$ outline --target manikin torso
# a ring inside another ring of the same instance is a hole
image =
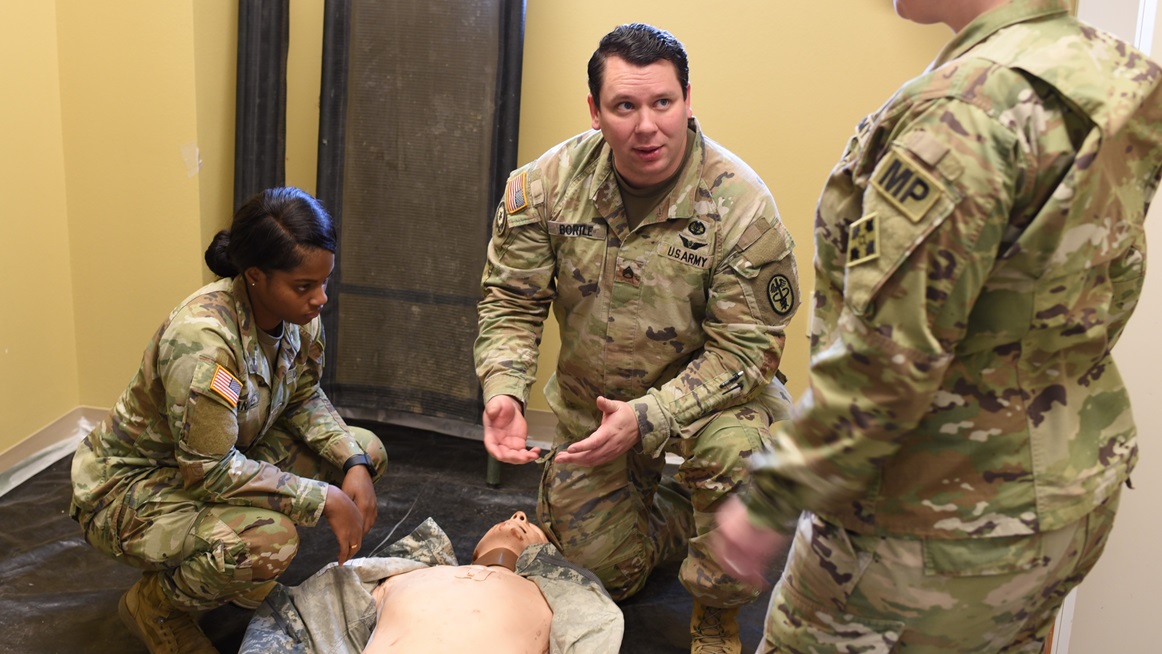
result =
[[[379,619],[364,654],[431,654],[472,652],[478,654],[542,654],[547,653],[552,612],[536,584],[501,566],[464,565],[460,566],[438,566],[410,572],[387,579],[374,590]]]
[[[527,544],[547,542],[542,531],[529,523],[521,511],[509,520],[498,524],[481,540],[474,557],[478,564],[454,566],[436,566],[404,573],[388,578],[373,590],[378,616],[377,623],[363,654],[434,654],[471,652],[475,654],[544,654],[548,652],[550,627],[553,613],[537,585],[513,571],[518,554]]]

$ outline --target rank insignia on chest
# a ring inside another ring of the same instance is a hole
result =
[[[210,384],[209,388],[226,400],[232,408],[236,408],[242,388],[240,382],[228,371],[218,364]]]
[[[522,211],[528,206],[528,198],[526,190],[527,172],[521,172],[520,174],[509,179],[506,186],[505,199],[506,212],[510,214]]]
[[[846,265],[850,267],[876,259],[880,254],[879,231],[879,221],[876,214],[870,214],[849,225],[847,251],[847,260]]]
[[[919,222],[942,195],[942,191],[938,182],[918,165],[893,150],[879,162],[870,183],[893,205],[913,222]]]

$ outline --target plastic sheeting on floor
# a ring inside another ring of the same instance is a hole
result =
[[[121,623],[117,615],[117,600],[141,573],[94,550],[83,541],[79,526],[68,517],[70,454],[0,498],[0,653],[45,654],[65,652],[134,654],[147,651]],[[500,489],[486,485],[486,453],[479,442],[386,425],[362,424],[379,434],[389,451],[389,472],[377,485],[380,517],[364,541],[363,554],[372,552],[381,542],[406,535],[427,517],[433,517],[452,539],[458,560],[469,561],[476,542],[489,527],[520,509],[534,516],[539,469],[533,464],[519,467],[504,465]],[[692,600],[677,580],[677,566],[657,570],[642,593],[620,604],[625,616],[625,636],[621,652],[637,654],[689,652],[688,623]],[[335,541],[324,521],[314,528],[302,529],[300,552],[281,581],[294,586],[335,558]],[[221,652],[236,652],[252,612],[228,605],[204,615],[202,627]],[[760,640],[768,593],[740,613],[744,651],[754,651]]]

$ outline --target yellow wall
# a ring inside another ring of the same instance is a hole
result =
[[[81,404],[110,407],[136,370],[145,343],[174,304],[200,285],[203,274],[196,149],[198,139],[193,29],[193,1],[125,0],[95,3],[88,0],[58,0],[57,9],[58,45],[69,228]]]
[[[68,212],[65,196],[64,149],[61,128],[61,102],[58,72],[56,9],[53,2],[6,2],[0,5],[0,88],[4,101],[0,103],[0,179],[5,192],[0,204],[0,297],[4,308],[0,310],[0,454],[79,404],[77,350],[75,334]]]
[[[238,15],[237,0],[194,0],[192,4],[197,123],[197,143],[201,166],[198,176],[198,193],[201,220],[198,245],[203,251],[217,231],[229,227],[233,210],[235,85],[236,79]],[[208,284],[215,276],[202,264],[200,268],[202,281]]]
[[[807,298],[812,285],[812,221],[819,190],[858,121],[885,101],[906,79],[920,73],[951,34],[944,27],[920,27],[898,19],[887,0],[845,3],[841,13],[829,2],[734,2],[709,12],[702,0],[592,0],[586,3],[531,1],[527,9],[519,149],[519,160],[523,163],[570,136],[588,128],[586,64],[601,37],[618,24],[644,21],[669,30],[686,46],[690,60],[693,109],[707,134],[746,160],[770,185],[784,221],[796,240],[802,290]],[[809,306],[805,303],[789,329],[784,368],[795,396],[803,390],[807,367],[806,329]],[[560,346],[555,323],[546,327],[536,392],[529,402],[532,409],[548,410],[540,391],[552,371]]]

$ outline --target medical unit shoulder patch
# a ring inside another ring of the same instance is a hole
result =
[[[787,276],[780,274],[775,274],[769,281],[767,287],[768,299],[772,308],[778,316],[786,316],[795,308],[795,290]]]

